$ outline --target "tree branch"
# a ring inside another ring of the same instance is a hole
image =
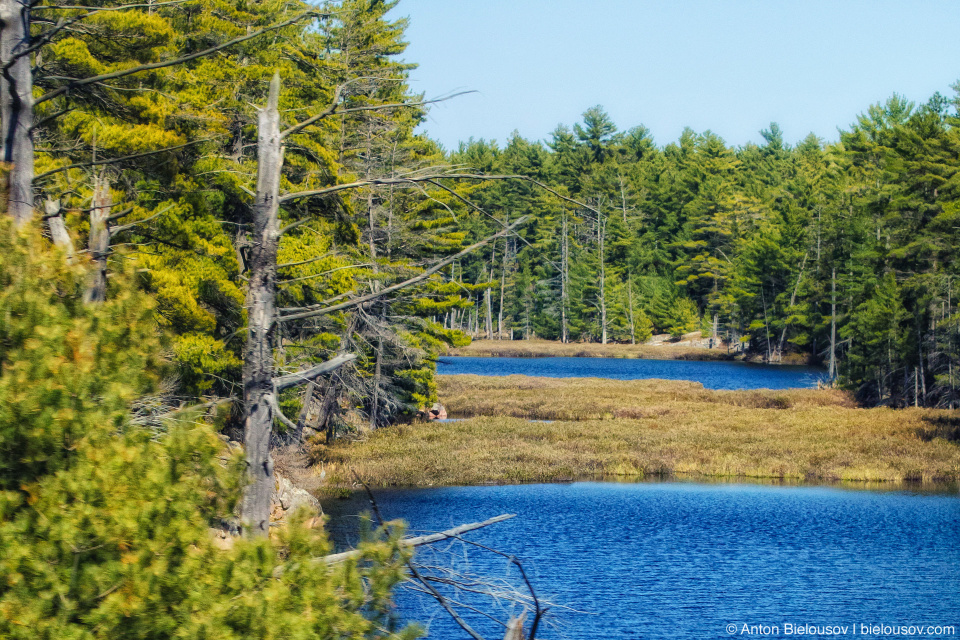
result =
[[[80,15],[68,20],[61,18],[53,28],[32,38],[34,44],[12,56],[10,61],[2,67],[5,70],[10,67],[18,58],[29,55],[38,50],[50,42],[57,33],[82,20],[101,12],[119,11],[136,8],[149,7],[158,7],[173,4],[181,4],[187,0],[171,0],[173,1],[150,4],[133,4],[114,7],[104,7]],[[32,10],[74,10],[91,9],[86,6],[69,6],[42,5],[32,7]]]
[[[332,256],[332,253],[328,252],[321,256],[316,257],[300,261],[284,263],[277,265],[277,269],[292,267],[310,263],[318,261]]]
[[[289,26],[306,18],[321,15],[315,11],[310,11],[298,15],[292,18],[249,34],[231,40],[199,52],[171,60],[141,65],[131,68],[117,71],[88,78],[71,80],[68,84],[45,94],[34,100],[34,106],[62,95],[75,88],[90,84],[123,77],[144,71],[152,70],[177,65],[203,57],[267,33]]]
[[[337,87],[330,106],[322,112],[282,132],[281,139],[299,132],[311,125],[331,115],[394,108],[415,107],[438,103],[470,93],[475,91],[464,91],[434,99],[411,103],[393,103],[374,105],[368,105],[338,110],[339,101],[344,84]]]
[[[437,263],[428,269],[414,277],[376,292],[342,303],[315,310],[303,311],[277,318],[277,323],[303,319],[326,314],[357,306],[425,280],[446,266],[461,258],[487,243],[510,233],[518,226],[526,222],[529,217],[523,216],[497,233],[487,237],[451,256]]]
[[[75,163],[68,165],[39,174],[34,177],[34,181],[71,169],[113,164],[129,160],[145,157],[179,149],[215,139],[217,137],[213,137],[189,142],[184,144],[166,148],[104,160]]]
[[[437,173],[430,174],[390,178],[372,178],[354,182],[335,185],[316,190],[297,192],[284,195],[279,198],[280,203],[302,198],[321,196],[366,186],[413,184],[423,182],[434,183],[438,180],[445,179],[474,180],[480,181],[491,180],[519,180],[533,184],[559,198],[588,210],[598,215],[602,215],[599,210],[579,201],[564,195],[552,188],[530,177],[521,175],[491,175],[460,173]]]
[[[276,395],[272,394],[268,394],[265,396],[273,410],[274,418],[277,419],[289,429],[296,431],[297,429],[297,425],[284,415],[277,401]]]
[[[356,358],[356,354],[344,354],[335,357],[330,360],[306,370],[295,373],[277,377],[273,379],[274,386],[277,392],[312,380],[320,375],[331,372],[337,369],[348,362]]]
[[[129,223],[115,228],[109,229],[109,234],[111,237],[136,226],[150,221],[154,219],[173,208],[173,204],[163,209],[146,218]]]

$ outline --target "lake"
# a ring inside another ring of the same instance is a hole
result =
[[[955,625],[956,634],[924,635],[931,638],[960,636],[960,499],[955,491],[934,493],[856,491],[837,488],[664,482],[631,484],[585,483],[376,491],[384,517],[405,519],[413,530],[440,530],[510,512],[518,517],[466,535],[470,539],[519,557],[541,597],[577,611],[554,608],[553,626],[542,628],[537,637],[560,639],[796,637],[799,625],[847,627],[844,635],[861,635],[873,625]],[[418,553],[418,562],[439,564],[519,584],[504,559],[456,542]],[[448,640],[468,637],[433,602],[413,593],[400,593],[400,615],[429,624],[429,638]],[[334,537],[341,547],[356,537],[356,514],[369,506],[364,496],[325,504]],[[463,616],[488,639],[501,639],[504,630],[483,616],[466,611]],[[510,605],[495,606],[484,600],[484,610],[506,617]],[[481,603],[465,594],[467,604]]]
[[[760,389],[816,388],[819,379],[825,379],[827,373],[821,368],[805,366],[752,364],[736,361],[702,361],[602,358],[558,357],[552,358],[470,357],[445,356],[438,360],[438,373],[443,375],[472,374],[493,376],[522,375],[561,378],[572,377],[594,377],[626,380],[647,379],[689,380],[699,382],[707,389]]]

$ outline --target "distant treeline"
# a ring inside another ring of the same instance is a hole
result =
[[[532,218],[522,232],[464,260],[451,278],[474,286],[474,308],[448,313],[450,324],[493,337],[544,338],[566,341],[640,342],[655,332],[719,334],[775,363],[786,352],[809,353],[871,404],[957,406],[960,319],[956,306],[957,251],[960,246],[960,133],[956,102],[937,94],[919,107],[897,95],[868,109],[834,144],[811,135],[795,146],[788,145],[776,123],[761,132],[764,144],[733,148],[712,132],[684,131],[678,141],[659,148],[643,125],[621,132],[599,105],[586,111],[580,124],[558,127],[545,144],[513,135],[502,148],[495,142],[470,140],[448,155],[451,162],[493,174],[524,174],[588,206],[574,206],[529,183],[491,182],[469,194],[489,215],[470,218],[477,238],[524,214]]]

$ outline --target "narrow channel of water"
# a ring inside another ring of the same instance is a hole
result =
[[[802,366],[753,364],[736,361],[702,361],[567,357],[561,358],[461,357],[444,356],[438,362],[438,373],[446,375],[469,374],[503,376],[516,374],[556,378],[577,377],[594,377],[626,380],[647,379],[689,380],[699,382],[709,389],[760,389],[816,388],[818,380],[826,378],[825,370],[816,367]]]
[[[377,491],[376,496],[384,517],[405,519],[413,530],[439,530],[505,513],[519,514],[513,519],[467,535],[472,539],[516,556],[523,562],[541,597],[578,611],[554,608],[554,624],[537,637],[581,639],[741,637],[742,625],[779,626],[777,637],[795,637],[785,632],[785,624],[838,625],[863,631],[861,625],[955,625],[956,635],[927,635],[923,637],[955,637],[960,634],[960,497],[955,493],[878,492],[819,487],[780,487],[749,485],[670,483],[586,483]],[[419,553],[420,562],[442,564],[519,584],[504,559],[457,543]],[[422,596],[401,592],[400,613],[404,619],[428,622],[430,638],[449,640],[466,637],[435,604]],[[369,507],[364,496],[325,504],[338,545],[355,539],[357,513]],[[487,638],[502,638],[503,630],[480,615],[463,613]],[[485,607],[496,614],[497,607],[486,601]],[[735,625],[738,633],[728,634],[727,625]]]

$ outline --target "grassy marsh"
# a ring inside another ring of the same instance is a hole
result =
[[[522,377],[440,376],[440,397],[454,416],[476,416],[460,422],[402,425],[380,430],[365,441],[318,448],[315,452],[332,484],[349,484],[351,468],[375,485],[417,486],[560,481],[607,476],[634,478],[665,475],[697,477],[781,478],[790,480],[900,483],[960,480],[960,448],[956,440],[955,417],[941,410],[858,409],[847,394],[838,390],[738,391],[710,391],[693,382],[654,380],[558,379]]]

